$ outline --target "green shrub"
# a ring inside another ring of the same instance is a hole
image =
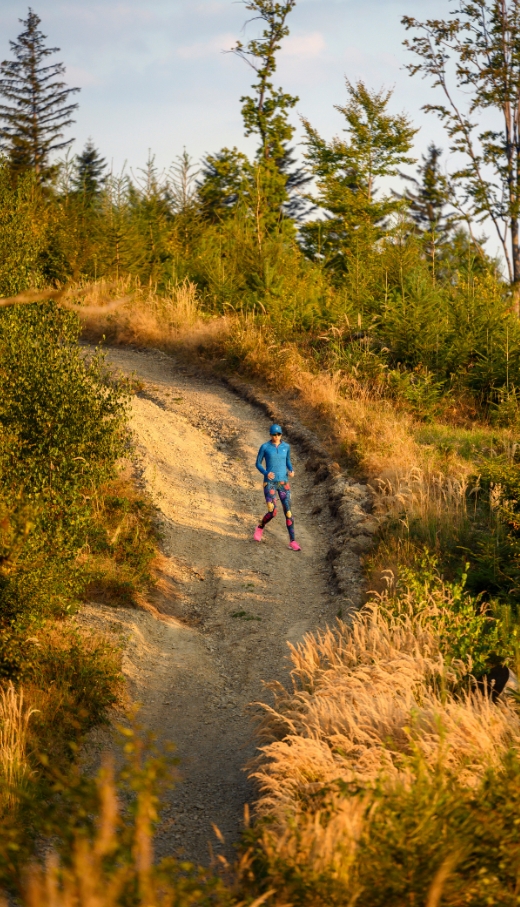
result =
[[[517,650],[520,639],[520,626],[512,621],[510,613],[495,602],[484,602],[481,596],[472,595],[467,589],[469,563],[459,582],[447,582],[442,578],[437,558],[426,551],[413,567],[401,566],[395,587],[389,597],[390,606],[400,611],[402,601],[411,607],[417,616],[424,614],[426,621],[434,621],[436,632],[439,636],[441,650],[448,663],[459,660],[470,665],[473,676],[479,678],[496,664],[508,664],[516,667]]]
[[[4,486],[21,485],[31,497],[44,495],[51,502],[76,496],[81,491],[85,493],[112,475],[115,461],[123,451],[125,407],[121,387],[113,384],[104,373],[101,356],[95,355],[88,361],[82,356],[78,343],[80,325],[76,316],[51,303],[38,305],[14,306],[0,311],[0,430],[8,442],[8,453],[4,455],[2,482]]]

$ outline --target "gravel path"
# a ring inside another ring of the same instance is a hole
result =
[[[123,629],[127,640],[123,663],[131,697],[142,704],[141,721],[163,740],[174,741],[180,761],[180,781],[169,796],[165,817],[156,841],[157,855],[181,854],[193,861],[208,863],[210,842],[215,849],[214,822],[225,837],[228,854],[239,836],[245,803],[253,801],[253,791],[243,767],[255,751],[250,703],[266,696],[262,681],[288,681],[287,642],[297,643],[306,632],[333,620],[339,605],[328,584],[329,512],[324,485],[316,485],[294,447],[293,509],[302,553],[290,552],[283,514],[268,528],[260,545],[251,540],[254,527],[264,511],[261,476],[254,467],[258,446],[268,438],[269,421],[263,414],[218,383],[188,375],[162,352],[110,349],[107,360],[116,368],[139,379],[144,389],[133,399],[131,420],[142,483],[157,505],[163,538],[163,575],[153,601],[160,618],[141,610],[113,609],[94,602],[85,608],[82,619],[94,626]]]

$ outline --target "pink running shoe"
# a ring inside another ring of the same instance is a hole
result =
[[[254,540],[259,543],[262,539],[263,535],[263,529],[259,526],[256,527],[254,534]]]
[[[296,541],[291,541],[288,547],[294,551],[301,551],[301,547],[299,545]]]

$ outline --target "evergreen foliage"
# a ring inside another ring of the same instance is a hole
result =
[[[258,135],[257,161],[262,171],[261,179],[272,224],[277,224],[289,199],[290,177],[289,169],[292,161],[288,147],[295,131],[287,116],[300,99],[274,87],[273,79],[277,66],[277,56],[283,40],[289,33],[287,18],[296,5],[296,0],[250,0],[245,4],[247,10],[253,13],[253,21],[260,20],[265,27],[260,37],[251,40],[245,45],[238,40],[233,52],[248,63],[256,74],[257,80],[252,87],[255,94],[241,98],[245,135]],[[298,174],[292,179],[298,183]]]
[[[89,138],[82,153],[77,156],[75,163],[76,167],[76,171],[74,175],[74,185],[78,193],[82,194],[84,199],[87,204],[92,204],[99,200],[102,191],[107,179],[106,172],[106,160],[100,156],[99,152],[94,145],[91,139]]]
[[[249,162],[246,155],[241,152],[236,148],[231,149],[223,148],[219,153],[207,155],[203,162],[201,177],[198,187],[198,195],[204,217],[211,222],[217,222],[235,210],[239,202],[246,196],[249,183]]]
[[[402,178],[413,184],[413,189],[407,188],[403,196],[409,203],[408,211],[419,233],[428,234],[434,237],[445,234],[449,227],[448,216],[445,211],[449,201],[449,188],[447,178],[441,173],[440,164],[442,150],[432,142],[428,148],[427,155],[423,155],[423,160],[418,170],[418,178],[402,173],[400,174]]]
[[[404,173],[399,175],[412,186],[406,188],[403,195],[396,195],[408,201],[408,215],[411,219],[418,234],[424,240],[426,253],[434,269],[454,226],[455,216],[447,211],[450,201],[450,190],[448,178],[441,170],[440,163],[442,150],[432,142],[417,171],[418,176],[414,177]]]
[[[67,147],[73,140],[64,138],[64,130],[74,122],[72,116],[78,105],[70,102],[70,96],[80,89],[68,88],[61,78],[65,71],[63,63],[46,64],[46,58],[60,49],[45,47],[45,35],[39,30],[40,18],[29,8],[28,17],[22,21],[24,29],[17,40],[9,42],[15,59],[0,63],[0,95],[4,100],[0,105],[0,145],[8,155],[15,173],[32,170],[40,183],[47,181],[53,172],[49,160],[52,153]]]
[[[238,41],[232,52],[245,61],[256,73],[256,81],[252,86],[254,94],[241,97],[245,136],[256,135],[259,141],[255,161],[251,162],[237,149],[222,149],[219,153],[206,155],[199,184],[199,196],[204,216],[214,223],[239,207],[247,209],[256,222],[257,241],[261,244],[263,235],[279,229],[291,232],[290,225],[293,220],[301,219],[307,207],[302,197],[302,189],[311,179],[302,168],[295,165],[295,159],[290,144],[296,130],[287,117],[299,99],[274,86],[273,78],[277,67],[277,56],[283,40],[289,33],[287,19],[297,0],[287,0],[281,3],[274,0],[253,0],[245,3],[246,9],[254,14],[251,21],[260,21],[265,26],[260,36],[245,43]]]
[[[317,203],[325,214],[325,218],[307,223],[301,229],[306,253],[314,259],[325,262],[329,267],[341,273],[348,269],[349,254],[360,241],[374,243],[390,229],[390,219],[405,207],[401,201],[389,195],[379,198],[377,181],[384,177],[396,176],[402,163],[414,163],[409,153],[416,130],[405,115],[392,115],[387,109],[392,95],[391,91],[371,91],[361,81],[355,85],[347,81],[347,104],[335,108],[345,117],[348,139],[335,138],[329,143],[304,119],[307,149],[306,156],[316,180],[318,190]]]

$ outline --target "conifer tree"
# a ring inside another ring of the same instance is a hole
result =
[[[100,156],[99,152],[94,145],[91,139],[88,140],[82,153],[76,157],[75,165],[75,171],[73,182],[75,190],[83,196],[86,202],[91,204],[99,198],[107,179],[106,170],[107,165],[105,159]]]
[[[199,171],[185,148],[182,154],[177,156],[169,169],[167,181],[169,194],[174,212],[178,214],[185,215],[192,213],[197,206],[197,179]]]
[[[198,194],[203,215],[209,222],[218,222],[225,218],[235,210],[237,205],[247,194],[247,189],[251,175],[249,162],[246,156],[236,148],[231,149],[223,148],[219,153],[207,155],[202,163],[201,178],[198,184]]]
[[[428,146],[427,154],[422,156],[422,162],[417,171],[417,178],[401,172],[400,177],[412,185],[402,194],[395,193],[395,196],[408,202],[408,214],[413,224],[414,231],[424,243],[425,254],[432,265],[435,274],[436,263],[451,234],[457,218],[453,212],[449,214],[448,209],[450,201],[450,186],[448,178],[441,170],[440,165],[442,150],[433,142]]]
[[[136,260],[129,270],[138,273],[141,278],[151,283],[160,282],[164,277],[165,267],[169,257],[168,246],[168,239],[172,218],[171,207],[167,184],[155,163],[155,157],[150,153],[145,168],[139,168],[137,177],[128,183],[128,214],[131,226],[136,234],[134,246]]]
[[[296,5],[296,0],[244,0],[246,9],[253,14],[252,21],[260,21],[265,26],[260,36],[245,43],[238,41],[232,51],[252,68],[256,75],[252,94],[241,98],[243,118],[246,136],[256,135],[259,140],[255,163],[249,162],[246,156],[234,149],[226,149],[205,159],[199,189],[203,211],[211,220],[220,219],[234,209],[241,200],[261,221],[261,229],[269,231],[288,218],[299,218],[306,205],[300,189],[311,179],[303,169],[294,166],[295,162],[290,143],[295,131],[288,118],[289,111],[294,108],[299,98],[274,87],[273,79],[277,66],[277,55],[281,48],[281,42],[289,33],[287,18]]]
[[[79,104],[70,102],[70,96],[80,88],[68,88],[61,77],[66,70],[62,63],[45,63],[48,57],[60,49],[45,47],[46,36],[39,29],[41,20],[30,7],[27,18],[20,21],[25,28],[15,41],[10,41],[15,60],[4,60],[0,65],[0,128],[0,146],[8,155],[14,172],[33,171],[39,183],[46,182],[55,170],[49,163],[52,152],[66,148],[74,139],[64,139],[64,130],[74,122],[72,116]]]
[[[400,163],[415,163],[409,156],[413,138],[417,131],[404,114],[394,115],[387,110],[393,91],[371,91],[361,81],[354,85],[347,80],[348,99],[346,104],[335,108],[345,117],[348,139],[336,137],[330,143],[323,139],[307,120],[303,120],[307,138],[307,157],[317,182],[318,192],[316,201],[325,213],[326,218],[305,224],[301,231],[305,250],[310,257],[322,260],[341,270],[347,266],[348,249],[362,237],[370,244],[376,242],[386,231],[391,216],[403,209],[403,201],[390,195],[378,197],[378,182],[381,178],[398,175]]]
[[[419,233],[437,236],[445,235],[449,228],[450,218],[446,211],[449,200],[449,186],[447,177],[440,170],[440,159],[443,151],[432,142],[428,147],[427,154],[422,156],[422,164],[417,168],[418,178],[402,173],[401,178],[412,184],[414,188],[407,188],[402,196],[396,196],[406,199],[409,203],[409,213]]]

